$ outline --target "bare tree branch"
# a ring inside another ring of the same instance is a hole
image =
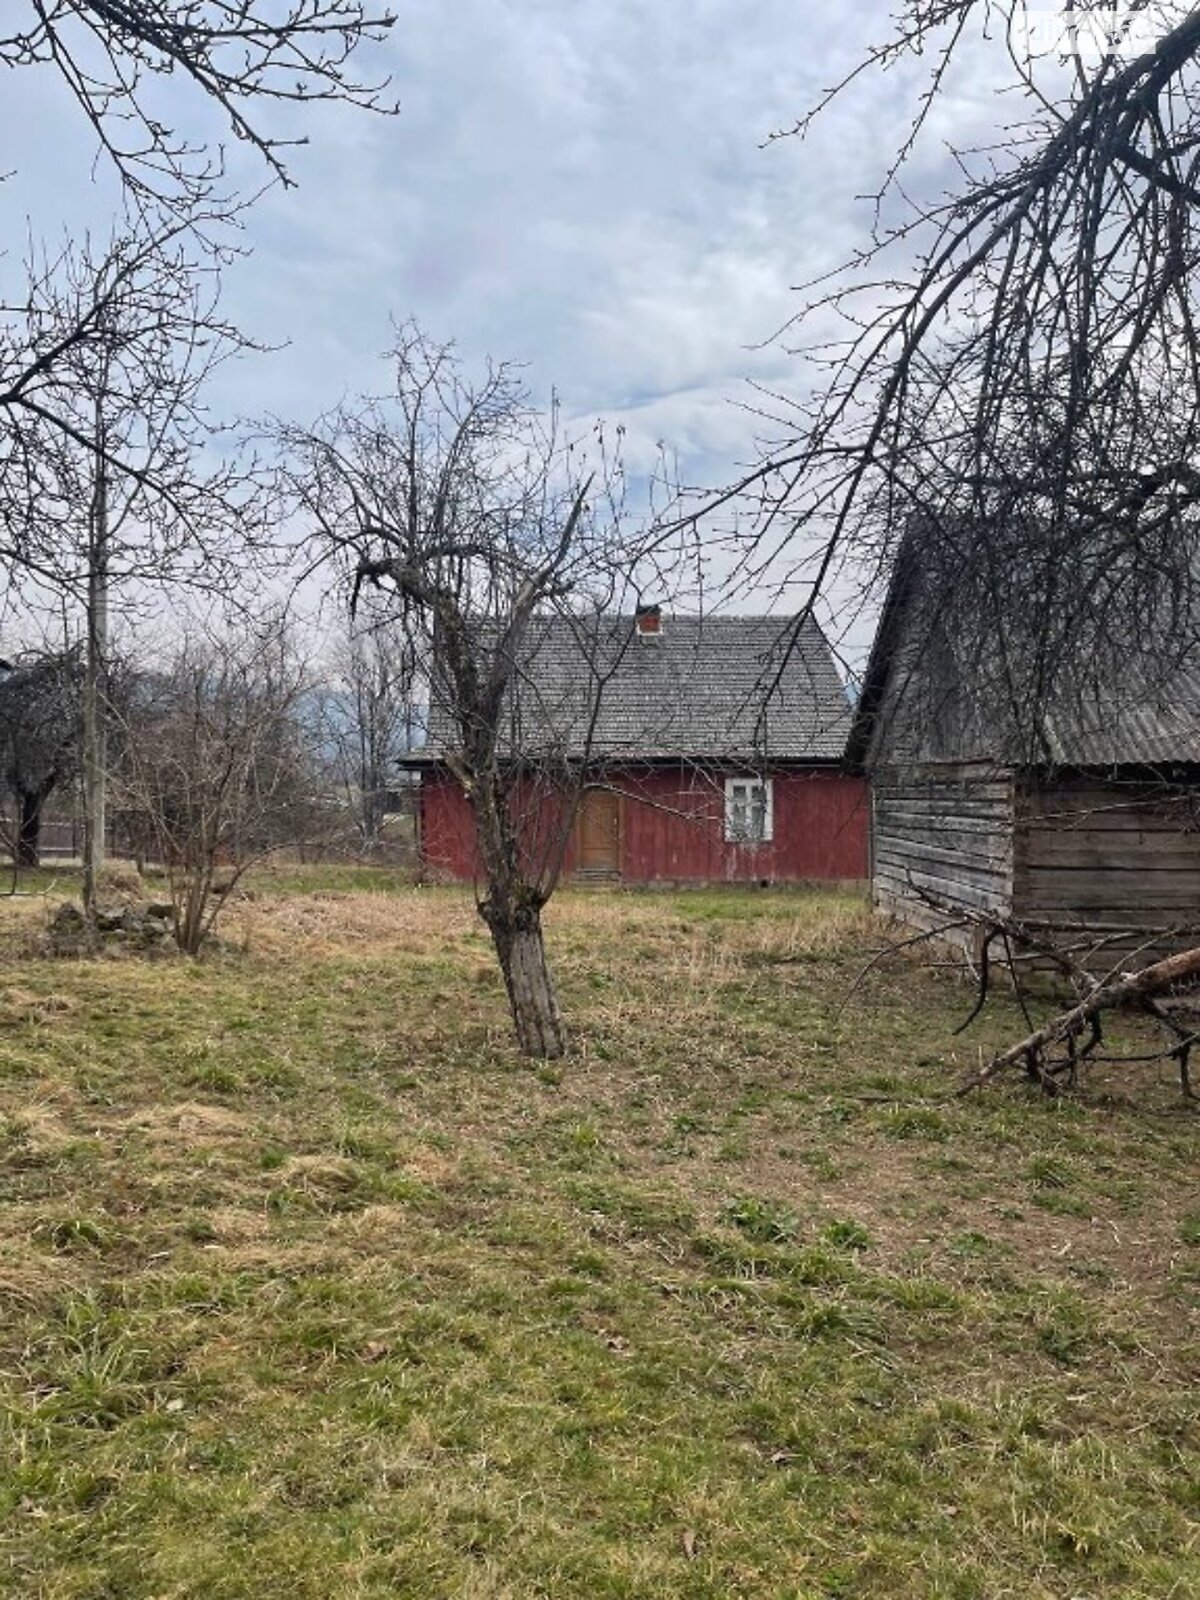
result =
[[[366,45],[384,39],[396,21],[393,13],[349,0],[107,0],[19,0],[0,24],[0,67],[42,66],[56,70],[105,153],[136,200],[188,215],[196,206],[211,202],[223,176],[223,155],[163,122],[157,84],[180,82],[217,108],[233,137],[254,147],[275,179],[289,183],[284,152],[304,140],[268,132],[262,113],[267,104],[337,101],[380,112],[395,109],[385,98],[386,81],[370,83],[353,72],[351,58]]]

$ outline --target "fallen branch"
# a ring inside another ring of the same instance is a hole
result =
[[[949,932],[969,924],[966,918],[961,917],[941,927],[914,935],[892,943],[874,955],[859,972],[845,994],[834,1018],[839,1019],[853,997],[871,973],[890,957],[910,948],[940,940]]]
[[[1183,984],[1200,980],[1200,946],[1168,958],[1143,969],[1097,985],[1079,1004],[1057,1016],[996,1057],[961,1087],[963,1095],[989,1082],[1008,1069],[1023,1063],[1033,1076],[1044,1082],[1063,1070],[1073,1070],[1079,1058],[1078,1041],[1087,1030],[1093,1037],[1083,1049],[1086,1055],[1100,1039],[1098,1023],[1103,1012],[1135,1005],[1153,1014],[1152,1003]],[[1180,1057],[1184,1088],[1188,1087],[1186,1058],[1193,1040],[1184,1037],[1171,1054]],[[1065,1060],[1050,1063],[1046,1054],[1057,1046],[1066,1048]]]
[[[944,902],[921,886],[912,884],[913,893],[945,921],[892,949],[942,939],[946,934],[968,928],[977,931],[980,956],[975,1004],[954,1037],[963,1035],[985,1010],[999,946],[1028,1030],[1020,1042],[998,1055],[960,1086],[960,1093],[969,1093],[1019,1063],[1050,1094],[1058,1093],[1062,1081],[1073,1084],[1083,1064],[1135,1065],[1165,1060],[1177,1061],[1183,1095],[1196,1100],[1190,1077],[1190,1052],[1200,1044],[1200,1031],[1183,1025],[1160,1000],[1171,991],[1200,982],[1200,926],[1092,928],[1077,923],[1033,925],[993,911],[980,911]],[[1104,1040],[1103,1017],[1106,1011],[1132,1007],[1153,1020],[1169,1036],[1165,1049],[1131,1055],[1099,1055]],[[1075,1003],[1039,1027],[1034,1022],[1021,968],[1032,961],[1051,968],[1074,989]],[[1129,968],[1159,944],[1195,941],[1191,947],[1132,973]],[[890,952],[877,954],[858,981]]]

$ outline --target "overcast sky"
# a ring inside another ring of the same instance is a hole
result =
[[[772,336],[799,307],[796,285],[838,262],[865,237],[871,211],[855,199],[886,170],[911,109],[915,69],[866,83],[831,112],[808,139],[764,143],[797,117],[887,23],[881,5],[772,0],[395,0],[399,24],[362,67],[390,73],[402,112],[385,120],[338,107],[289,112],[284,127],[304,126],[312,142],[290,160],[297,188],[270,192],[254,207],[245,238],[253,253],[228,274],[228,311],[249,333],[287,348],[244,362],[220,398],[227,409],[308,418],[349,391],[380,387],[390,317],[415,316],[435,338],[454,338],[470,360],[488,354],[527,362],[535,390],[558,389],[571,415],[604,414],[624,422],[635,467],[663,440],[678,452],[688,479],[718,484],[754,455],[753,425],[738,405],[750,376],[784,387],[798,381],[796,360]],[[105,222],[112,190],[91,168],[89,134],[50,73],[41,68],[7,75],[3,111],[15,175],[0,192],[11,227],[25,217],[40,235]],[[940,117],[946,131],[994,116],[985,92],[966,79]],[[207,114],[178,90],[178,124],[209,132]],[[258,171],[243,150],[234,170],[248,184]],[[935,139],[923,180],[937,180]]]

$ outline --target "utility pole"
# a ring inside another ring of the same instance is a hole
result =
[[[83,904],[88,918],[95,915],[98,875],[105,861],[107,781],[107,666],[108,644],[108,473],[102,384],[95,405],[95,472],[88,526],[87,623],[85,674],[83,692],[84,867]]]

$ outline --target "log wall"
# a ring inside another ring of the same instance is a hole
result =
[[[1032,922],[1079,922],[1098,930],[1133,926],[1171,928],[1200,921],[1200,833],[1196,815],[1198,790],[1183,786],[1169,791],[1162,783],[1105,781],[1099,777],[1061,777],[1026,783],[1018,797],[1015,896],[1019,914]]]
[[[947,919],[921,898],[925,894],[945,906],[1008,915],[1012,910],[1014,783],[1011,772],[983,763],[923,763],[881,769],[873,785],[873,882],[876,907],[918,928],[940,927]],[[976,936],[967,932],[957,942],[973,947]]]
[[[1010,915],[1032,926],[1077,926],[1102,935],[1125,929],[1164,929],[1162,940],[1114,939],[1100,955],[1107,964],[1127,953],[1141,964],[1195,938],[1170,938],[1166,932],[1200,924],[1200,788],[1084,774],[1017,777],[988,763],[920,763],[882,768],[873,787],[873,884],[876,907],[917,929],[941,927],[947,918],[929,906],[926,895],[946,907]],[[951,937],[967,950],[977,948],[977,934],[970,929]]]

